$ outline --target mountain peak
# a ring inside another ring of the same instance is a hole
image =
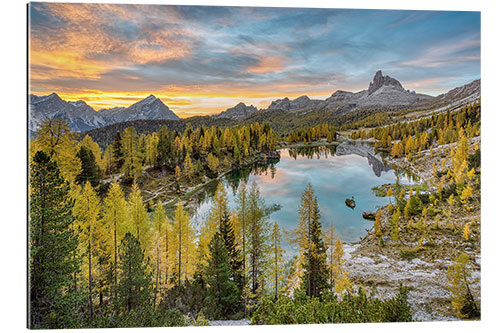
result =
[[[244,102],[239,102],[238,104],[233,107],[227,109],[219,114],[215,115],[216,119],[217,118],[242,119],[248,115],[258,111],[258,109],[252,105],[247,106]]]
[[[152,94],[149,95],[149,96],[140,101],[140,102],[151,103],[157,100],[158,98],[156,97]]]
[[[404,90],[404,89],[399,81],[387,75],[385,76],[383,75],[381,70],[378,70],[375,75],[372,82],[369,85],[368,94],[370,95],[371,94],[380,88],[384,86],[392,86],[399,90]]]

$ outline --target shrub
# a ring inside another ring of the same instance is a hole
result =
[[[321,298],[312,298],[300,293],[300,292],[293,297],[281,296],[276,299],[273,297],[268,297],[264,298],[252,316],[252,324],[264,324],[268,325],[279,324],[309,324],[332,323],[350,323],[412,321],[412,317],[410,313],[410,307],[407,300],[407,295],[408,289],[400,285],[399,292],[395,297],[387,300],[382,300],[372,297],[368,297],[363,289],[359,288],[356,294],[344,296],[340,301],[334,294],[328,293]]]

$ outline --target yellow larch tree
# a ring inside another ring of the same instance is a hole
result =
[[[142,162],[143,156],[140,148],[139,137],[134,127],[129,127],[124,130],[122,137],[122,141],[124,157],[124,162],[122,167],[122,171],[126,177],[131,179],[135,179],[141,174],[142,170]]]
[[[118,264],[118,247],[127,229],[127,223],[129,220],[127,203],[124,197],[124,195],[118,183],[113,182],[110,187],[108,194],[104,200],[103,211],[103,220],[105,231],[111,235],[111,256],[113,260],[114,295],[116,299],[117,296],[118,276],[117,274]]]
[[[185,158],[183,168],[184,174],[188,181],[189,182],[191,182],[193,180],[194,172],[195,171],[194,168],[192,161],[192,160],[189,154],[187,154]]]
[[[98,263],[97,246],[99,239],[103,233],[103,231],[98,223],[98,217],[100,209],[99,199],[97,195],[88,180],[81,192],[76,198],[73,210],[73,214],[75,217],[77,225],[78,223],[80,245],[85,249],[84,252],[88,260],[85,261],[85,274],[88,282],[89,300],[89,306],[90,316],[92,320],[94,314],[93,303],[93,271]]]
[[[471,266],[470,259],[464,252],[455,259],[453,264],[448,269],[448,284],[447,288],[451,293],[451,303],[460,318],[471,318],[479,316],[480,312],[472,294],[470,287],[471,281],[470,282],[471,277],[470,266]]]
[[[343,266],[345,259],[343,258],[344,254],[343,245],[339,237],[335,244],[333,263],[333,270],[334,282],[335,286],[334,289],[337,294],[341,295],[345,290],[348,294],[352,294],[352,283],[348,276],[348,272],[344,270]]]
[[[32,154],[36,153],[37,150],[41,150],[47,153],[50,157],[56,161],[62,176],[70,181],[74,180],[81,170],[81,164],[80,160],[76,155],[77,135],[70,130],[67,122],[61,119],[47,119],[42,122],[39,129],[37,132],[37,137],[31,146]]]
[[[324,237],[325,245],[327,248],[327,262],[329,270],[329,277],[330,291],[333,291],[334,283],[334,278],[335,256],[335,248],[336,242],[338,238],[333,222],[329,225],[329,228],[324,231]]]
[[[272,283],[274,291],[275,297],[278,297],[280,286],[284,279],[284,266],[283,249],[281,246],[281,239],[282,237],[279,226],[275,220],[271,233],[271,241],[272,261],[271,265],[272,271]]]
[[[382,232],[381,230],[381,226],[382,210],[380,209],[378,209],[375,217],[374,228],[375,232],[377,236],[381,236]]]
[[[162,258],[165,257],[165,281],[167,281],[168,275],[168,238],[169,234],[168,229],[169,222],[166,216],[164,208],[160,201],[158,199],[153,217],[153,234],[154,248],[152,248],[152,254],[155,277],[154,295],[153,306],[156,307],[157,300],[157,296],[161,289],[160,285],[163,281],[161,273],[162,271]]]
[[[196,265],[196,245],[195,232],[190,220],[190,216],[184,209],[182,203],[178,203],[176,207],[172,228],[171,248],[174,254],[173,258],[175,261],[175,272],[177,279],[178,286],[180,286],[182,280],[186,280],[191,277],[194,273]]]
[[[128,202],[128,206],[130,219],[130,224],[127,231],[129,231],[138,239],[143,250],[145,250],[148,254],[148,248],[150,245],[151,230],[151,226],[148,214],[143,203],[143,199],[139,188],[135,180],[132,186],[132,191],[129,196]]]
[[[202,265],[205,265],[206,263],[208,252],[208,246],[213,236],[218,230],[224,215],[228,211],[228,207],[227,194],[222,183],[223,182],[219,182],[216,191],[212,200],[212,207],[210,211],[209,215],[206,221],[202,225],[200,229],[200,235],[198,249],[198,257]]]

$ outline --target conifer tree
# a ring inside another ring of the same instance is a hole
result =
[[[254,296],[258,298],[264,291],[264,274],[266,267],[267,260],[266,255],[268,251],[269,225],[267,216],[265,215],[264,202],[260,195],[260,192],[256,183],[253,182],[248,193],[248,212],[247,217],[248,225],[246,225],[248,237],[248,247],[247,249],[249,261],[248,275],[251,286],[251,291]]]
[[[208,245],[211,240],[213,236],[219,229],[222,223],[224,215],[229,213],[228,208],[227,194],[225,190],[222,182],[219,182],[215,193],[212,199],[212,207],[210,211],[209,216],[205,222],[201,227],[200,234],[200,238],[198,250],[198,256],[202,265],[206,264],[206,260],[208,255]]]
[[[334,285],[334,254],[336,241],[338,237],[333,223],[332,222],[330,226],[325,232],[324,238],[327,248],[327,260],[329,271],[329,279],[330,291],[333,291]]]
[[[80,161],[76,156],[75,148],[77,144],[76,138],[78,137],[70,130],[67,122],[62,119],[47,119],[42,122],[39,129],[37,132],[37,137],[34,141],[34,146],[32,150],[34,152],[41,150],[47,153],[51,159],[56,162],[62,176],[70,181],[74,180],[76,175],[80,173]]]
[[[213,319],[227,319],[230,314],[234,313],[238,306],[239,292],[237,286],[233,280],[231,268],[231,259],[227,251],[223,235],[217,231],[209,244],[209,253],[208,262],[205,271],[206,281],[208,285],[207,292],[207,296],[205,300],[207,308]]]
[[[179,202],[176,207],[173,223],[172,234],[172,249],[175,254],[172,259],[175,259],[175,271],[177,279],[177,285],[180,286],[183,278],[185,280],[193,275],[196,263],[195,260],[195,250],[196,246],[195,241],[195,234],[190,219],[189,214],[185,211],[181,203]]]
[[[213,175],[217,175],[217,171],[220,163],[218,158],[211,153],[210,152],[207,158],[209,170],[211,171]]]
[[[124,130],[122,139],[123,159],[122,171],[127,179],[131,180],[135,179],[139,176],[142,171],[142,160],[143,158],[139,143],[139,138],[136,132],[134,127],[129,127]]]
[[[449,284],[447,288],[452,293],[451,302],[457,313],[460,318],[476,318],[480,316],[480,310],[475,301],[470,288],[471,279],[470,266],[470,259],[464,252],[455,259],[453,264],[448,269],[448,278]]]
[[[191,158],[188,153],[188,156],[187,154],[184,161],[184,165],[183,169],[184,173],[189,183],[190,182],[193,180],[194,172],[195,171],[194,168]]]
[[[319,297],[327,285],[327,281],[328,271],[326,263],[326,249],[322,237],[319,207],[312,187],[309,183],[302,196],[299,208],[299,225],[295,232],[297,236],[296,240],[299,244],[300,248],[300,252],[302,259],[301,266],[303,270],[302,286],[308,296]]]
[[[120,280],[118,288],[118,296],[119,304],[129,312],[132,310],[144,308],[149,304],[151,289],[151,276],[147,269],[150,259],[146,259],[140,243],[130,232],[127,232],[122,239],[120,246]]]
[[[399,238],[399,222],[401,215],[399,208],[397,208],[392,217],[392,221],[391,219],[392,225],[392,229],[391,236],[392,240],[398,240]]]
[[[271,238],[272,260],[272,278],[274,286],[274,294],[277,299],[279,292],[279,288],[284,278],[284,268],[283,249],[281,246],[281,239],[282,237],[279,226],[275,220],[271,233]]]
[[[78,184],[84,185],[88,181],[95,187],[99,185],[101,177],[101,171],[98,166],[95,159],[94,154],[90,149],[85,146],[81,146],[77,154],[75,155],[79,158],[81,165],[81,169],[80,173],[76,176],[75,181]]]
[[[124,163],[124,152],[122,136],[120,132],[117,132],[113,141],[111,151],[112,149],[113,163],[113,167],[114,171],[119,172],[121,171]]]
[[[242,250],[242,289],[243,291],[247,290],[247,246],[246,242],[248,207],[248,194],[246,186],[246,182],[243,180],[239,185],[237,193],[236,201],[238,206],[237,208],[236,215],[237,219],[235,220],[238,222],[237,226],[239,237],[237,238]],[[244,313],[246,319],[247,305],[247,293],[243,292],[244,302]]]
[[[230,259],[230,266],[232,274],[232,278],[236,285],[241,289],[243,281],[242,276],[242,263],[241,252],[237,245],[236,238],[233,225],[229,211],[226,210],[223,216],[220,224],[219,231],[222,236],[228,255]]]
[[[340,295],[345,291],[350,295],[352,292],[352,283],[348,277],[348,272],[344,270],[343,265],[345,259],[343,258],[344,254],[343,245],[340,239],[338,237],[335,245],[334,256],[334,263],[333,267],[335,287],[334,289],[336,293]]]
[[[109,189],[108,194],[104,200],[103,213],[103,220],[105,231],[111,235],[111,255],[113,259],[113,265],[112,274],[114,281],[114,292],[115,300],[117,297],[118,289],[118,247],[123,237],[127,230],[128,213],[127,204],[120,186],[114,181]]]
[[[99,239],[104,232],[98,223],[99,207],[100,203],[98,198],[89,181],[87,181],[81,193],[77,196],[73,210],[74,215],[79,228],[79,235],[80,241],[85,247],[86,256],[88,259],[87,263],[88,275],[89,305],[90,315],[92,319],[94,314],[93,303],[93,270],[97,264],[97,250]]]
[[[29,298],[30,309],[29,314],[29,328],[63,328],[75,326],[76,315],[74,310],[75,302],[79,300],[73,286],[73,274],[78,270],[80,258],[76,255],[78,241],[72,227],[74,220],[72,213],[73,203],[69,196],[69,185],[62,177],[55,161],[50,158],[49,154],[39,150],[34,155],[30,169],[29,196]]]
[[[81,147],[85,147],[87,148],[93,153],[95,161],[98,167],[98,169],[102,171],[105,168],[104,163],[102,156],[102,152],[98,144],[92,140],[92,138],[88,135],[87,135],[79,142],[78,146],[81,148]]]
[[[128,204],[130,223],[131,223],[128,229],[139,241],[144,250],[148,253],[148,248],[150,243],[151,229],[149,217],[144,206],[142,196],[139,188],[136,182],[134,182],[132,187],[132,191],[129,197]]]
[[[377,236],[381,236],[382,232],[381,231],[381,226],[382,210],[380,209],[378,209],[375,218],[374,226],[375,232]]]
[[[160,267],[161,269],[161,253],[163,253],[162,248],[162,240],[166,232],[168,238],[168,233],[167,225],[168,223],[163,206],[160,201],[157,201],[156,207],[153,218],[154,223],[154,232],[155,248],[154,253],[155,267],[155,284],[153,305],[156,307],[157,295],[159,291],[159,287],[161,280]],[[167,238],[167,247],[166,251],[167,259],[168,261],[168,240]],[[167,267],[169,262],[166,262]]]

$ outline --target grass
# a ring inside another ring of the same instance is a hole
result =
[[[372,188],[372,191],[374,191],[376,196],[379,197],[386,197],[387,193],[386,192],[383,188],[377,186]]]
[[[408,260],[412,260],[418,257],[418,255],[419,249],[401,249],[400,252],[401,257],[404,259]]]

